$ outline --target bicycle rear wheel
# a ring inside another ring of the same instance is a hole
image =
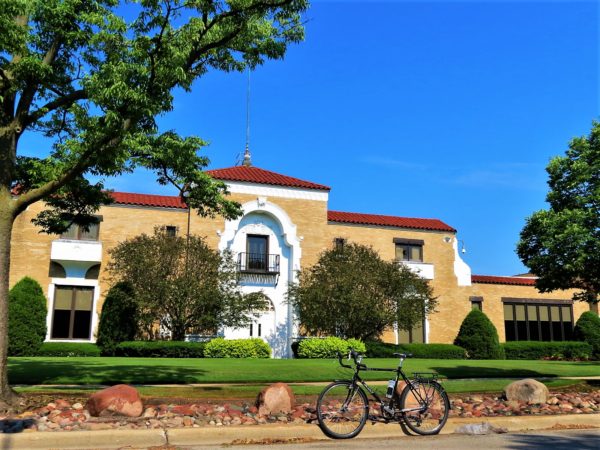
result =
[[[345,439],[352,438],[359,434],[366,422],[368,417],[368,400],[362,389],[348,381],[333,382],[325,388],[320,395],[317,402],[317,417],[319,426],[325,435],[331,438],[338,439]]]
[[[400,400],[400,406],[403,411],[404,422],[410,430],[421,435],[433,435],[439,433],[445,424],[449,415],[450,405],[448,397],[445,391],[441,385],[434,381],[419,380],[411,382],[414,392],[408,384],[402,392]]]

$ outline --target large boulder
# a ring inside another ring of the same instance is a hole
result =
[[[525,379],[516,381],[508,385],[504,388],[504,396],[509,401],[516,401],[540,404],[545,403],[548,399],[549,393],[548,389],[544,384],[533,379]]]
[[[91,395],[85,407],[89,412],[91,416],[97,417],[118,415],[132,417],[139,417],[143,411],[143,405],[141,399],[137,390],[131,386],[120,384],[99,391]]]
[[[264,388],[259,394],[256,401],[256,406],[260,415],[268,415],[280,413],[284,413],[287,414],[293,412],[295,405],[295,397],[290,387],[285,383],[274,383],[269,386]]]

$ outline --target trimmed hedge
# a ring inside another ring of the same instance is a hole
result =
[[[500,345],[497,331],[495,327],[486,315],[481,311],[477,309],[473,309],[467,315],[462,323],[456,338],[454,344],[466,349],[468,359],[479,359],[483,360],[487,359],[496,360],[505,359],[504,350]]]
[[[434,343],[426,344],[422,343],[404,344],[397,345],[388,343],[384,343],[377,341],[366,341],[367,350],[366,355],[373,358],[395,358],[394,353],[411,353],[413,358],[434,359],[466,359],[466,353],[464,349],[458,346],[450,344],[438,344]]]
[[[351,348],[360,353],[365,353],[366,349],[365,344],[359,340],[351,338],[346,340],[336,337],[328,337],[323,339],[317,338],[313,338],[305,339],[299,342],[297,354],[299,358],[309,358],[313,359],[326,358],[336,358],[338,352],[342,354],[347,354],[350,348]]]
[[[126,341],[118,344],[115,348],[115,356],[142,357],[153,357],[176,358],[200,358],[204,357],[204,348],[207,343],[199,342],[169,341]]]
[[[501,344],[505,351],[506,359],[518,359],[531,360],[544,359],[548,358],[566,360],[586,360],[591,358],[593,353],[591,345],[585,342],[563,341],[542,342],[538,341],[514,341]]]
[[[270,358],[271,354],[271,348],[266,342],[259,338],[239,339],[228,340],[221,338],[216,338],[205,344],[204,354],[206,358]]]
[[[8,355],[13,356],[33,356],[39,351],[46,335],[46,318],[47,314],[46,299],[39,283],[30,277],[25,277],[13,286],[9,293],[8,306]]]
[[[591,311],[586,311],[581,315],[576,324],[573,335],[575,339],[589,343],[593,349],[592,355],[594,359],[600,359],[600,317],[595,313]]]
[[[97,357],[101,356],[101,350],[97,345],[90,343],[73,343],[51,342],[44,342],[36,353],[36,356],[51,357]]]

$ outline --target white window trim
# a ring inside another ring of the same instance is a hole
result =
[[[96,343],[96,333],[99,319],[97,309],[100,293],[99,284],[98,280],[91,280],[79,278],[52,278],[48,288],[48,293],[49,305],[47,317],[47,332],[45,342],[62,342],[85,343]],[[52,318],[54,309],[55,293],[56,286],[67,286],[90,287],[94,287],[91,324],[90,339],[51,339],[51,334]]]

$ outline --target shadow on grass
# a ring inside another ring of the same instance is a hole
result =
[[[482,366],[470,365],[458,365],[450,367],[430,367],[438,373],[450,379],[467,378],[536,378],[540,377],[547,378],[559,378],[563,376],[560,371],[555,370],[554,366],[550,365],[546,366],[542,364],[538,365],[532,360],[530,368],[524,368],[520,367],[516,368],[486,367],[482,363]],[[600,368],[600,366],[597,361],[576,362],[577,366],[591,366]],[[585,371],[579,376],[583,379],[587,378],[586,377]],[[471,361],[476,364],[476,359]],[[598,375],[595,371],[592,375]]]
[[[522,434],[518,434],[510,437],[510,442],[507,443],[505,448],[510,449],[545,450],[551,447],[553,450],[570,450],[574,449],[585,450],[598,450],[599,435],[594,433],[585,432],[574,435],[562,435]]]
[[[96,363],[91,359],[84,362],[80,361],[53,361],[47,360],[39,361],[23,359],[12,359],[9,365],[8,375],[10,383],[27,385],[38,384],[83,384],[110,385],[122,383],[133,384],[185,384],[197,382],[208,371],[195,367],[177,367],[161,363],[158,359],[150,365],[135,366],[131,365],[117,365],[108,366],[100,362]]]
[[[458,366],[454,367],[432,367],[439,374],[449,379],[480,378],[524,378],[547,377],[555,377],[555,374],[546,374],[537,371],[525,369],[502,369],[485,367],[463,366]]]

